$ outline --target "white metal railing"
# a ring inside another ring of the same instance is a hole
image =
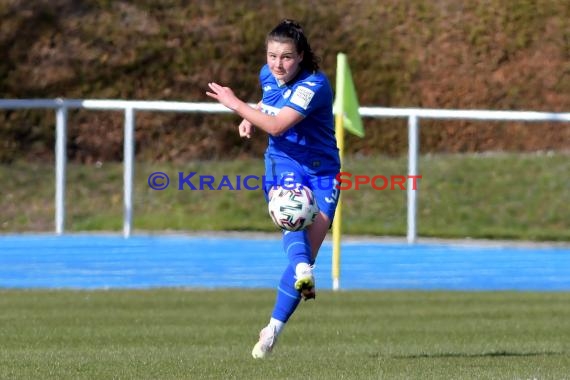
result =
[[[63,234],[65,223],[65,190],[67,110],[72,109],[105,110],[123,110],[125,114],[124,125],[124,208],[123,233],[125,237],[130,237],[132,230],[133,202],[133,178],[135,114],[137,110],[150,111],[197,113],[228,113],[232,111],[217,103],[162,101],[91,100],[69,99],[0,99],[0,109],[54,109],[56,113],[56,161],[55,232],[59,235]],[[522,121],[535,122],[539,121],[570,122],[570,113],[559,113],[524,111],[460,110],[370,107],[359,107],[361,117],[384,118],[408,118],[409,149],[408,158],[408,175],[413,176],[418,175],[419,135],[419,122],[420,118],[501,121]],[[407,241],[411,244],[415,243],[417,236],[417,201],[418,191],[412,189],[411,178],[407,188]]]

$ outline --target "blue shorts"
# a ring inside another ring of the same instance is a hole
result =
[[[334,218],[335,213],[339,198],[340,191],[337,187],[336,177],[341,169],[337,167],[331,168],[307,169],[296,161],[283,155],[277,155],[270,153],[266,153],[265,158],[265,175],[263,181],[263,185],[266,201],[268,201],[268,194],[273,186],[292,187],[296,184],[301,184],[311,189],[317,201],[320,211],[327,215],[331,222]]]

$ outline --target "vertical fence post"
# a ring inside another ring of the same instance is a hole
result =
[[[66,140],[67,118],[67,109],[63,100],[57,98],[57,102],[62,104],[56,110],[56,158],[55,156],[56,163],[55,196],[55,231],[57,235],[62,235],[64,231],[65,219],[65,204],[66,160]]]
[[[130,237],[132,226],[132,192],[133,185],[134,139],[135,117],[135,113],[133,107],[127,107],[125,111],[124,140],[124,210],[123,233],[124,237],[126,238]]]
[[[418,130],[419,124],[417,115],[410,115],[408,119],[409,150],[408,159],[408,176],[414,176],[418,174],[419,135]],[[416,223],[417,219],[417,193],[419,189],[414,190],[412,186],[414,179],[409,178],[407,185],[407,243],[412,244],[416,243],[417,233]]]

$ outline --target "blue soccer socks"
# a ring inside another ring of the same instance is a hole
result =
[[[276,299],[272,315],[272,317],[284,323],[286,323],[290,317],[294,312],[299,304],[301,297],[298,290],[295,287],[295,270],[289,265],[285,270],[281,278],[277,291]]]
[[[298,264],[303,263],[312,264],[311,256],[312,256],[310,244],[308,239],[307,230],[293,232],[285,231],[283,234],[283,248],[288,257],[290,266],[294,269],[296,268]]]

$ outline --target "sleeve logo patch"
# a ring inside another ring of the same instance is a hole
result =
[[[295,91],[292,96],[290,102],[306,110],[315,93],[315,92],[308,88],[307,87],[299,86]]]

